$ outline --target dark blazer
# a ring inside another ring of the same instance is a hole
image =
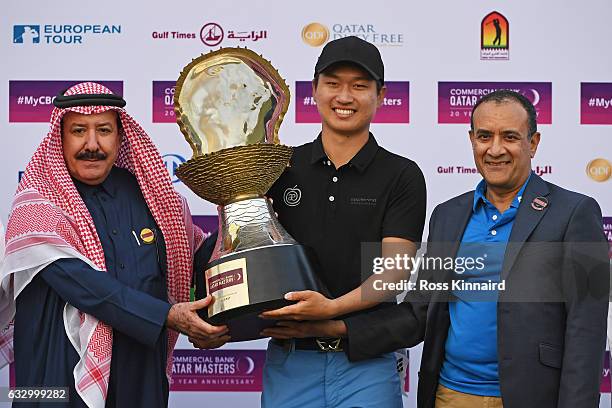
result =
[[[606,239],[603,232],[601,211],[596,201],[589,197],[563,189],[532,174],[521,201],[505,254],[501,276],[506,282],[506,291],[500,291],[497,309],[497,337],[500,384],[504,408],[593,408],[598,406],[600,380],[605,345],[610,273]],[[373,357],[400,348],[414,346],[424,340],[418,386],[417,403],[418,408],[433,408],[440,370],[445,356],[445,344],[450,324],[448,302],[454,299],[449,290],[436,292],[413,290],[396,306],[347,319],[349,359],[355,361]],[[471,215],[474,195],[473,190],[435,207],[430,220],[427,256],[454,256]],[[446,271],[420,271],[419,279],[449,282],[452,276]],[[534,209],[531,202],[538,197],[543,197],[547,204],[542,210]]]

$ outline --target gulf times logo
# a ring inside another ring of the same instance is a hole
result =
[[[82,44],[89,38],[93,36],[105,36],[121,34],[122,30],[121,25],[92,24],[56,24],[32,25],[13,25],[13,44],[25,44],[78,45]]]

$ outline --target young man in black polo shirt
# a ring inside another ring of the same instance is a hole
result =
[[[373,45],[356,37],[347,37],[329,42],[324,48],[315,67],[313,93],[322,121],[322,132],[313,142],[295,148],[290,166],[268,193],[281,223],[297,241],[314,249],[320,264],[319,276],[330,291],[331,299],[313,291],[293,292],[285,297],[298,303],[278,310],[264,313],[264,317],[282,319],[277,327],[265,330],[263,334],[273,337],[269,345],[264,375],[262,407],[402,407],[402,401],[395,359],[392,353],[357,364],[349,362],[343,350],[342,321],[345,316],[389,305],[363,297],[360,258],[361,242],[401,243],[413,254],[422,236],[425,216],[426,195],[424,178],[416,163],[380,148],[368,128],[385,95],[383,63],[378,49]]]

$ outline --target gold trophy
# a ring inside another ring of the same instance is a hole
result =
[[[264,196],[287,166],[292,154],[292,148],[280,144],[278,131],[289,104],[290,94],[285,81],[271,64],[261,56],[245,48],[225,48],[197,57],[183,69],[175,86],[175,109],[178,126],[193,150],[193,157],[178,168],[175,175],[199,197],[218,205],[219,221],[218,236],[212,257],[204,271],[196,271],[196,297],[201,298],[211,293],[216,299],[203,317],[212,324],[228,324],[233,342],[260,338],[259,332],[274,323],[257,318],[262,311],[274,309],[289,304],[284,298],[284,293],[295,290],[314,290],[326,292],[316,277],[315,268],[316,262],[309,249],[300,245],[288,234],[275,217],[271,204]]]

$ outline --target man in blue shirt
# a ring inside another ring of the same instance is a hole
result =
[[[55,98],[50,131],[30,161],[18,188],[7,227],[7,242],[0,297],[1,325],[7,324],[13,317],[16,387],[67,387],[70,407],[166,407],[168,400],[168,370],[170,358],[179,333],[213,343],[227,341],[226,328],[210,326],[197,316],[197,311],[210,303],[211,298],[189,303],[189,289],[194,262],[207,263],[211,248],[196,249],[202,241],[202,233],[191,224],[188,209],[180,196],[175,192],[159,153],[147,135],[123,109],[125,101],[97,83],[80,83]],[[38,402],[14,404],[18,406],[38,406]]]
[[[420,270],[417,289],[409,292],[404,301],[394,307],[344,319],[336,328],[336,334],[348,337],[348,355],[352,361],[366,359],[383,352],[415,345],[424,340],[417,399],[418,408],[504,407],[508,408],[597,407],[604,349],[610,278],[607,241],[603,233],[601,211],[595,200],[547,182],[531,172],[531,160],[535,155],[540,139],[537,129],[535,108],[525,97],[515,92],[502,90],[485,95],[473,108],[470,135],[475,164],[484,179],[475,189],[435,207],[430,220],[427,258],[432,259],[452,257],[456,263],[453,271],[438,267]],[[483,267],[458,268],[467,257],[481,257]],[[440,283],[442,290],[426,291],[420,282]]]
[[[455,302],[449,303],[450,325],[445,350],[445,360],[440,373],[440,384],[447,389],[458,390],[464,393],[500,397],[497,357],[497,322],[496,311],[497,292],[493,291],[482,293],[458,290],[454,292],[457,298]],[[484,268],[476,273],[465,272],[464,279],[473,282],[500,282],[500,278],[504,253],[525,188],[530,177],[526,180],[508,208],[503,214],[486,197],[486,184],[484,180],[479,183],[474,194],[473,212],[464,233],[456,258],[477,258],[482,253],[482,244],[487,247],[487,259]]]

